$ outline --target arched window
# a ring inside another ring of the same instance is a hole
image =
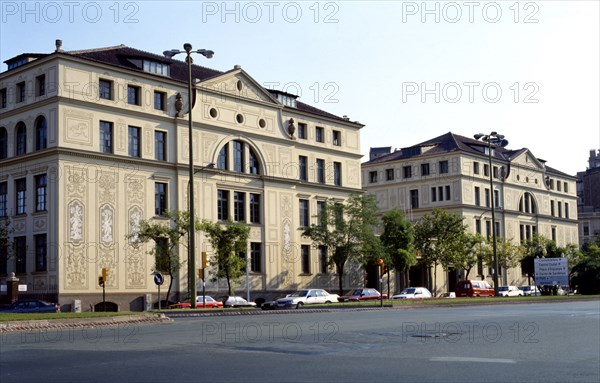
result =
[[[218,156],[217,163],[217,168],[220,169],[224,170],[228,170],[228,150],[229,144],[225,144],[221,149]]]
[[[26,154],[26,144],[27,140],[26,133],[26,127],[24,123],[23,122],[19,122],[16,127],[16,155],[19,155]]]
[[[248,170],[250,174],[260,175],[259,167],[259,163],[258,158],[252,149],[249,149],[249,163]]]
[[[35,126],[36,144],[36,150],[42,150],[47,148],[47,123],[45,117],[41,116],[36,120]]]
[[[234,140],[224,145],[220,150],[217,159],[217,169],[230,170],[235,172],[252,174],[256,175],[260,175],[260,162],[258,156],[252,147],[246,142],[238,140]]]
[[[527,192],[525,193],[524,193],[519,202],[519,211],[525,213],[533,214],[537,214],[537,208],[535,200],[532,194],[528,192]]]
[[[8,146],[7,137],[7,132],[5,128],[6,127],[0,127],[0,159],[3,159],[7,158],[7,150]]]

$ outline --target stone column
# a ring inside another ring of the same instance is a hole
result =
[[[18,298],[18,291],[19,279],[16,277],[14,272],[12,272],[10,277],[6,279],[7,287],[7,299],[8,303],[12,303],[16,301]]]

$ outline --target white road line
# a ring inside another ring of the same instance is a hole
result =
[[[466,357],[434,357],[429,360],[433,362],[468,362],[473,363],[471,362],[488,363],[503,363],[507,364],[516,363],[516,361],[511,359],[488,358]]]

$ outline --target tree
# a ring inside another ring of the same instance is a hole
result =
[[[437,290],[437,265],[440,264],[446,271],[460,257],[464,247],[466,226],[463,222],[464,217],[435,208],[432,214],[427,214],[418,221],[415,226],[415,246],[421,253],[421,262],[427,267],[433,267],[434,271],[434,295]]]
[[[400,289],[407,287],[408,281],[408,271],[410,267],[416,263],[416,256],[413,249],[414,233],[412,224],[406,218],[403,212],[395,209],[385,213],[382,217],[383,228],[383,232],[380,237],[381,242],[393,268],[400,274]]]
[[[155,242],[155,247],[147,253],[154,255],[155,261],[154,270],[170,276],[170,280],[167,295],[168,302],[174,278],[178,276],[180,268],[182,263],[179,256],[179,248],[182,243],[182,239],[188,235],[190,214],[186,211],[167,211],[164,216],[170,220],[167,222],[163,221],[141,220],[139,232],[130,234],[126,237],[130,240],[134,240],[138,243],[145,243],[151,240]],[[197,231],[199,228],[199,223],[196,219],[195,225]]]
[[[468,279],[469,274],[473,267],[477,264],[478,260],[484,260],[484,252],[488,249],[483,247],[486,241],[482,235],[478,233],[465,233],[463,245],[463,250],[458,254],[456,256],[454,260],[454,267],[465,270],[465,279]]]
[[[7,263],[12,253],[13,247],[13,241],[11,235],[14,230],[9,219],[5,217],[5,219],[0,220],[0,273],[6,273]]]
[[[247,259],[240,257],[239,253],[247,251],[250,228],[248,225],[242,222],[233,222],[229,220],[223,224],[203,220],[199,229],[205,232],[216,256],[210,259],[210,265],[216,267],[216,271],[211,272],[213,282],[224,277],[227,281],[229,295],[234,295],[233,282],[237,283],[244,274],[243,270]]]
[[[343,285],[344,267],[347,261],[368,262],[371,258],[382,256],[382,248],[374,233],[374,228],[377,223],[375,216],[378,208],[373,196],[353,194],[343,203],[332,200],[328,200],[319,215],[319,223],[311,225],[304,230],[302,235],[312,240],[314,247],[325,246],[331,255],[328,260],[329,265],[335,265],[338,278],[339,295],[343,295]]]
[[[535,258],[545,258],[547,251],[547,247],[546,245],[548,240],[544,237],[536,234],[531,239],[524,242],[522,246],[523,248],[522,252],[522,256],[520,262],[522,273],[528,275],[528,284],[532,285],[531,284],[531,279],[535,279]]]
[[[571,268],[572,278],[572,283],[577,289],[578,293],[585,294],[600,294],[600,237],[596,237],[595,243],[589,244],[585,244],[582,248],[581,254],[578,258],[577,263]]]
[[[513,244],[512,241],[499,237],[496,240],[496,254],[498,261],[498,266],[505,270],[518,266],[522,257],[523,250],[521,246]],[[485,263],[489,265],[493,265],[493,252],[486,252],[484,258]],[[490,246],[493,246],[492,239],[491,237],[488,241],[490,242]]]

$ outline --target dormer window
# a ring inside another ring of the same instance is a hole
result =
[[[295,108],[296,106],[296,99],[293,97],[286,95],[282,94],[278,94],[277,97],[278,101],[280,101],[283,105],[293,107]]]
[[[143,70],[146,72],[157,74],[165,76],[169,76],[170,74],[169,66],[168,64],[152,61],[144,60],[143,63]]]

